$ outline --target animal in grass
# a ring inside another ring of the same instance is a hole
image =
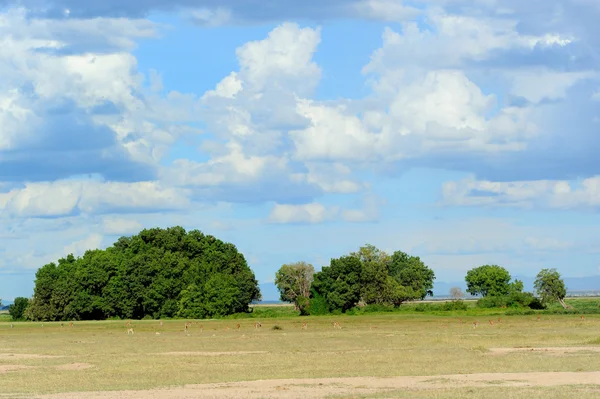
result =
[[[337,322],[332,322],[332,325],[334,329],[340,329],[342,328],[339,322],[335,321]]]
[[[254,326],[255,326],[255,329],[258,329],[262,327],[262,323],[258,321],[257,321]]]
[[[492,327],[494,325],[494,321],[493,320],[489,320],[489,323]]]
[[[130,334],[133,335],[134,333],[134,329],[132,328],[128,328],[127,333],[129,336]]]
[[[237,324],[236,325],[236,329],[239,330],[240,330],[240,326],[241,327],[239,323]]]
[[[474,321],[473,324],[473,328],[477,328],[479,324],[479,323],[478,321]]]
[[[308,326],[307,322],[303,322],[302,325],[302,329],[306,330],[307,328],[307,324]]]

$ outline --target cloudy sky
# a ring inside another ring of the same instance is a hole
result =
[[[469,268],[488,263],[502,264],[515,275],[534,276],[542,267],[556,267],[564,276],[600,275],[600,40],[600,3],[596,0],[327,0],[157,0],[0,0],[0,298],[31,295],[35,269],[68,254],[111,245],[119,236],[133,234],[145,227],[183,225],[234,243],[245,254],[260,283],[269,283],[280,264],[303,259],[318,267],[369,242],[387,251],[402,250],[422,257],[442,281],[461,281]]]

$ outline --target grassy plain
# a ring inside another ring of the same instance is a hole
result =
[[[167,320],[162,327],[158,321],[133,321],[134,335],[127,335],[125,321],[75,322],[72,328],[65,323],[15,322],[12,329],[9,322],[0,321],[0,379],[2,386],[0,397],[30,397],[34,395],[64,392],[138,390],[199,384],[262,380],[362,377],[431,376],[432,382],[442,385],[428,386],[423,382],[409,388],[390,389],[362,394],[355,388],[352,395],[336,396],[342,386],[325,392],[327,397],[409,397],[413,398],[498,397],[556,398],[561,397],[600,398],[600,385],[579,385],[574,388],[568,384],[554,388],[520,386],[511,379],[492,378],[485,384],[464,385],[453,383],[443,384],[447,375],[483,373],[572,372],[600,372],[600,315],[587,315],[583,321],[579,315],[533,315],[504,316],[497,310],[472,309],[440,315],[414,312],[381,313],[352,316],[293,317],[293,310],[283,307],[256,308],[253,319],[195,320],[188,333],[184,332],[184,320]],[[495,348],[529,348],[572,347],[571,351],[556,349],[545,351],[496,351]],[[262,321],[262,329],[254,329],[255,320]],[[333,320],[341,324],[342,330],[332,328]],[[304,321],[308,323],[306,331],[301,328]],[[480,321],[475,329],[472,321]]]

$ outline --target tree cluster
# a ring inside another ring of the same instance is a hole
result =
[[[419,257],[411,256],[401,251],[397,251],[390,255],[372,245],[365,245],[356,252],[331,260],[329,266],[324,266],[321,271],[311,276],[312,265],[307,265],[303,262],[283,266],[277,273],[276,283],[281,295],[281,300],[295,303],[302,313],[309,313],[313,314],[336,311],[344,312],[360,304],[373,304],[397,306],[408,300],[423,299],[427,294],[431,295],[435,273],[423,263]],[[307,298],[306,285],[310,286],[310,297]],[[303,269],[305,273],[300,273],[298,269]],[[300,290],[303,295],[296,295]]]
[[[106,319],[113,317],[137,319],[175,317],[202,318],[248,311],[251,301],[261,299],[258,284],[243,255],[239,253],[234,245],[194,230],[187,232],[180,226],[166,229],[146,229],[131,237],[122,237],[112,246],[104,250],[89,250],[81,257],[77,258],[71,255],[42,267],[37,271],[33,298],[29,302],[24,314],[28,319],[49,321]]]
[[[473,295],[479,295],[483,297],[477,302],[480,307],[501,307],[519,306],[537,309],[545,307],[549,302],[558,301],[564,308],[568,307],[563,300],[566,295],[566,287],[558,272],[554,269],[543,269],[536,277],[534,287],[538,297],[529,292],[523,292],[524,287],[522,281],[518,280],[511,281],[512,277],[506,269],[497,265],[484,265],[468,271],[465,280],[467,284],[467,292]]]

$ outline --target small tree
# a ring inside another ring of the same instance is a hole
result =
[[[468,271],[465,280],[467,284],[467,292],[473,295],[479,294],[483,296],[500,296],[507,295],[511,289],[511,285],[509,284],[511,277],[510,273],[503,267],[496,265],[484,265]]]
[[[294,303],[295,308],[304,315],[308,306],[308,299],[310,295],[310,291],[311,285],[314,279],[314,275],[315,271],[313,265],[302,261],[289,264],[285,264],[276,272],[275,283],[280,293],[280,300]]]
[[[554,301],[558,301],[565,309],[568,307],[564,301],[566,294],[566,288],[564,282],[561,278],[560,274],[554,269],[542,269],[538,274],[534,283],[534,287],[541,300],[545,304]]]
[[[23,319],[24,314],[29,304],[29,299],[24,297],[16,297],[13,304],[9,306],[9,313],[13,320],[19,320]]]
[[[450,294],[453,299],[455,300],[459,300],[463,298],[464,296],[464,294],[461,288],[457,287],[452,287],[450,290]]]

